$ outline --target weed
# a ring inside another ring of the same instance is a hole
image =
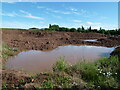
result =
[[[43,80],[42,87],[45,88],[53,88],[53,82],[50,80],[45,80],[44,82]]]
[[[7,83],[4,81],[2,84],[2,90],[6,90],[7,88]]]
[[[119,68],[119,61],[117,56],[112,56],[109,58],[105,58],[107,57],[101,58],[98,60],[94,62],[78,62],[78,63],[74,65],[69,67],[68,69],[74,72],[80,71],[80,72],[79,75],[80,73],[79,78],[80,78],[87,82],[88,86],[93,89],[93,88],[96,89],[114,89],[118,88],[118,81],[117,79],[118,75],[117,71]]]
[[[7,59],[9,56],[13,56],[14,54],[14,53],[11,48],[10,49],[7,45],[3,44],[2,49],[2,57],[3,59]]]
[[[65,58],[61,58],[56,62],[57,63],[53,65],[53,71],[65,71],[65,70],[67,67],[67,65],[64,59]]]

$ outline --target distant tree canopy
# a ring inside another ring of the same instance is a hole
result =
[[[88,28],[88,31],[92,31],[91,26]]]
[[[82,30],[85,30],[83,26],[82,25]]]
[[[54,30],[59,31],[59,25],[52,25],[50,24],[49,28],[50,30]]]
[[[28,28],[31,29],[40,29],[38,28],[32,27],[34,28]]]
[[[71,27],[70,32],[76,32],[76,28],[72,28]]]
[[[58,25],[53,24],[55,25],[53,25],[49,24],[49,28],[48,28],[38,29],[40,30],[46,30],[53,31],[66,32],[85,32],[83,33],[89,32],[93,32],[105,34],[110,35],[120,35],[120,27],[119,29],[111,30],[106,30],[100,27],[100,29],[92,29],[91,25],[89,28],[85,29],[84,26],[82,26],[78,28],[73,28],[61,27]],[[37,29],[39,28],[32,27],[34,28],[28,28],[30,29],[34,29],[32,30]]]

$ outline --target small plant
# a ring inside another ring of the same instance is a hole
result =
[[[55,83],[55,85],[60,86],[62,87],[60,88],[70,88],[71,86],[72,80],[71,76],[68,75],[64,73],[57,73],[59,74],[55,75],[53,79]]]
[[[81,76],[84,80],[89,81],[93,81],[97,79],[98,77],[97,76],[97,72],[98,74],[97,68],[93,62],[80,62],[72,66],[72,69],[77,71],[81,71]]]
[[[9,56],[13,56],[14,54],[11,48],[10,49],[7,45],[3,44],[2,47],[2,57],[3,59],[7,59]]]
[[[45,88],[53,88],[53,84],[51,80],[46,80],[42,82],[42,87]]]
[[[6,90],[7,89],[7,85],[5,81],[2,83],[2,90]]]
[[[67,67],[67,65],[64,59],[65,58],[61,58],[56,62],[57,63],[53,65],[53,71],[65,71],[65,70]]]
[[[112,76],[116,77],[117,73],[117,71],[119,67],[118,64],[119,66],[119,61],[117,56],[113,56],[109,58],[102,58],[97,61],[96,65],[98,68],[99,74],[102,74],[108,77],[111,76]]]

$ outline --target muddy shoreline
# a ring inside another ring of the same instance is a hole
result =
[[[69,45],[88,45],[99,46],[112,47],[119,46],[120,44],[120,36],[118,37],[119,36],[112,37],[114,36],[109,36],[97,33],[86,33],[70,32],[53,32],[39,31],[35,31],[19,30],[13,30],[3,29],[2,32],[2,38],[3,42],[9,46],[11,49],[12,47],[14,51],[16,48],[20,50],[18,51],[34,50],[38,50],[45,51],[54,49],[58,47],[58,46]],[[83,40],[88,40],[86,39],[97,39],[97,41],[85,41]]]
[[[9,30],[5,29],[3,30],[2,31],[2,41],[6,44],[11,48],[13,48],[13,51],[16,53],[18,53],[22,51],[31,50],[39,50],[46,51],[51,50],[58,47],[58,46],[67,45],[90,45],[99,46],[112,47],[119,46],[120,44],[120,37],[113,37],[97,33],[89,33],[67,32],[53,32],[35,31],[17,30]],[[45,81],[43,80],[47,80],[48,76],[49,78],[50,76],[46,74],[41,72],[38,76],[39,77],[32,77],[26,73],[19,71],[12,70],[3,68],[2,71],[2,80],[3,80],[2,84],[3,86],[6,85],[7,87],[7,89],[16,88],[28,88],[35,89],[36,83],[39,83]],[[93,42],[89,41],[82,41],[89,39],[97,39],[98,40]],[[117,48],[111,55],[118,53],[118,52]],[[86,88],[84,83],[80,85],[83,85],[85,89]],[[38,87],[41,88],[41,85]],[[17,47],[18,51],[16,49]]]

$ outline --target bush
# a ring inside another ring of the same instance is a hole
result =
[[[65,70],[67,67],[67,65],[64,59],[65,58],[61,58],[56,62],[57,63],[53,65],[53,71],[65,71]]]
[[[80,75],[81,74],[80,76],[82,76],[80,77],[87,81],[93,81],[97,79],[98,78],[97,73],[98,73],[97,68],[93,62],[80,62],[76,64],[71,67],[71,69],[77,71],[81,71]]]

